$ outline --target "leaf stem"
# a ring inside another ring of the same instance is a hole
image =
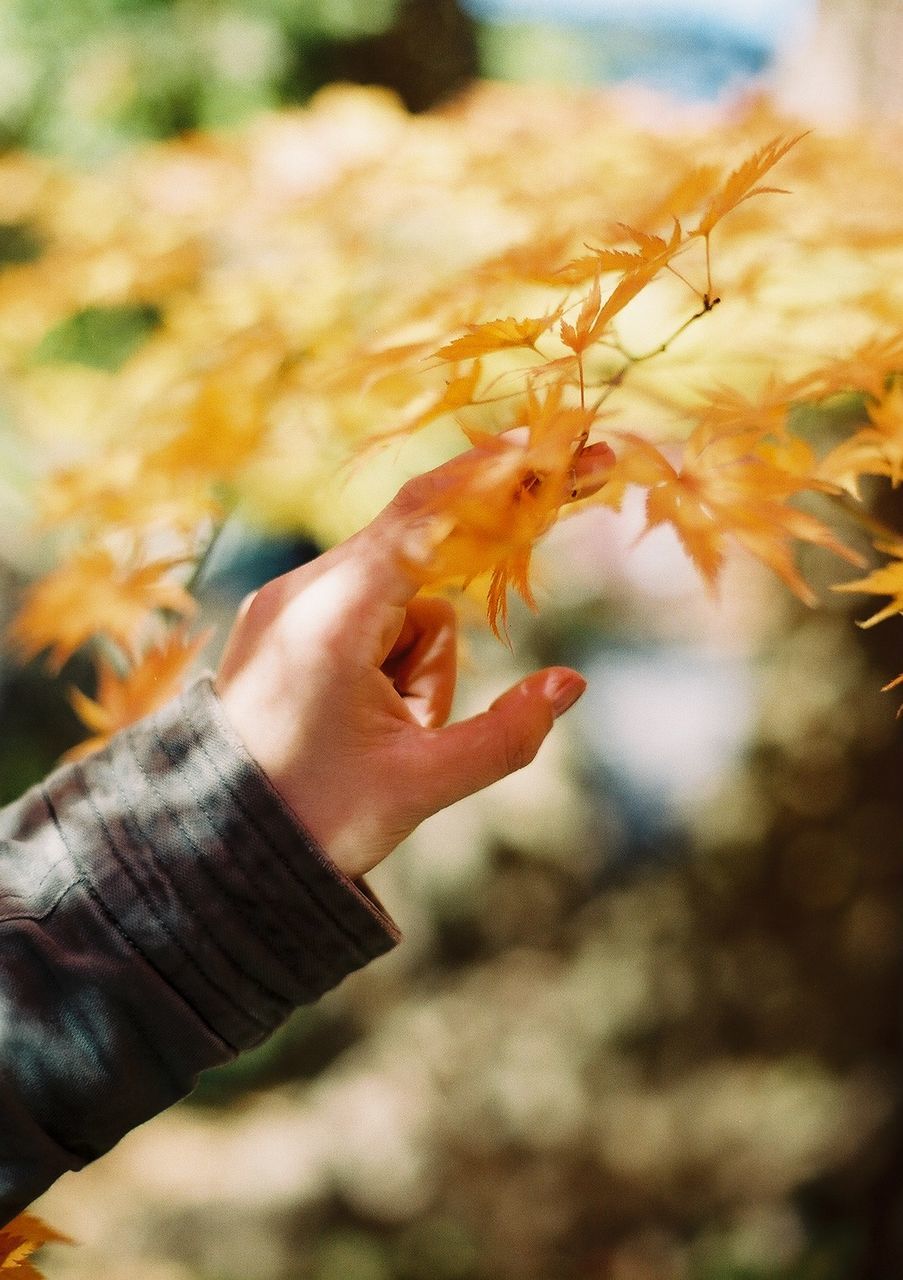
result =
[[[700,310],[694,313],[682,323],[657,347],[639,355],[632,355],[622,347],[620,349],[630,365],[643,362],[663,353],[673,342],[695,322],[713,309],[721,301],[719,297],[711,298],[706,297]]]

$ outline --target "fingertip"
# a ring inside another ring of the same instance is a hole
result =
[[[569,668],[551,668],[545,675],[543,694],[552,707],[553,715],[557,718],[565,713],[583,694],[587,686],[586,680],[577,672]]]

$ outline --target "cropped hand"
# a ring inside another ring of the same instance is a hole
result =
[[[389,506],[358,534],[309,563],[267,583],[243,606],[228,642],[214,683],[227,715],[246,746],[296,816],[340,869],[354,879],[375,866],[426,817],[531,762],[554,722],[584,692],[585,680],[565,666],[539,670],[516,684],[479,715],[448,725],[456,679],[456,630],[454,608],[442,598],[420,597],[405,549],[422,525],[424,505],[443,484],[443,467],[408,482]]]

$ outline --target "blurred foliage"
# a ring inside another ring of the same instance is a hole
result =
[[[162,137],[191,129],[229,126],[281,103],[302,101],[334,79],[392,84],[413,109],[422,109],[466,82],[476,71],[473,26],[452,0],[186,0],[67,0],[53,5],[40,0],[8,0],[0,9],[0,140],[92,159],[138,138]]]
[[[89,307],[72,315],[47,333],[35,349],[33,357],[37,363],[79,363],[94,368],[115,371],[123,365],[130,355],[136,352],[160,321],[161,314],[153,305],[125,305],[109,307]]]
[[[355,529],[396,488],[402,467],[420,471],[471,440],[493,440],[493,459],[464,460],[440,516],[452,525],[423,566],[424,582],[488,590],[490,625],[504,628],[509,585],[529,599],[531,548],[575,492],[577,457],[588,440],[604,450],[608,481],[596,500],[619,510],[629,489],[646,488],[648,524],[673,523],[696,567],[714,585],[729,535],[764,560],[805,600],[812,596],[794,561],[792,539],[848,554],[828,525],[786,503],[802,491],[833,486],[856,499],[861,475],[898,476],[901,396],[893,380],[903,342],[890,320],[899,304],[901,251],[892,135],[798,141],[764,101],[751,103],[720,131],[688,125],[666,137],[625,116],[605,95],[485,85],[436,113],[413,116],[390,93],[346,87],[324,90],[306,110],[263,115],[239,132],[195,135],[136,150],[94,173],[21,151],[0,160],[0,220],[40,246],[39,255],[0,271],[0,359],[16,424],[33,446],[42,522],[59,540],[59,564],[28,593],[11,634],[26,657],[46,650],[55,670],[98,635],[96,691],[75,695],[93,745],[172,694],[195,659],[199,642],[185,626],[196,613],[184,566],[201,565],[232,511],[327,544]],[[778,161],[795,190],[795,233],[787,235],[769,172]],[[854,588],[894,596],[897,561]],[[837,395],[861,410],[835,449]],[[530,424],[525,446],[496,440],[507,425]],[[381,453],[360,447],[388,433]],[[681,465],[672,462],[676,440],[686,440]],[[848,201],[850,181],[869,203]],[[797,420],[813,440],[788,434]],[[617,462],[604,440],[613,430]]]

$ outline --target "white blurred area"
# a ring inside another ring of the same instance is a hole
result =
[[[620,514],[597,508],[560,524],[549,535],[539,557],[538,577],[555,601],[580,611],[601,595],[612,604],[612,623],[577,663],[588,681],[588,689],[572,714],[579,737],[590,751],[600,790],[614,793],[631,836],[627,844],[649,844],[668,831],[678,830],[709,802],[740,762],[757,730],[762,678],[760,658],[781,611],[781,591],[761,565],[740,552],[729,553],[716,591],[706,587],[670,525],[646,531],[643,494],[629,491]]]

